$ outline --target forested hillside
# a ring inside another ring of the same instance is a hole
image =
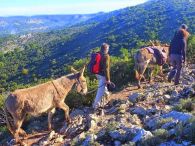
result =
[[[135,48],[145,45],[150,40],[158,39],[163,42],[169,43],[175,31],[182,23],[186,23],[189,27],[189,30],[192,35],[189,44],[189,49],[194,50],[195,38],[193,35],[195,31],[195,1],[189,0],[184,0],[180,1],[174,0],[152,0],[143,4],[136,6],[123,9],[100,15],[89,20],[63,30],[57,31],[52,31],[45,33],[32,33],[29,38],[27,34],[21,38],[21,36],[13,36],[6,38],[1,38],[0,43],[0,48],[4,48],[0,55],[0,87],[2,91],[8,90],[12,90],[27,84],[36,83],[40,81],[40,79],[47,79],[58,76],[63,75],[67,73],[68,65],[81,58],[86,57],[90,50],[100,46],[101,42],[106,42],[111,45],[110,49],[112,55],[119,55],[121,48],[125,48],[129,50]],[[9,51],[11,45],[16,45],[14,51]]]

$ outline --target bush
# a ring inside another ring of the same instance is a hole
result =
[[[22,69],[22,74],[24,75],[28,75],[29,71],[28,69]]]
[[[189,99],[180,99],[179,104],[176,105],[172,108],[175,110],[182,112],[189,112],[194,111],[195,107],[195,103],[193,103],[191,98],[187,98]]]
[[[187,140],[192,141],[193,144],[195,144],[195,118],[193,118],[189,120],[190,126],[188,127],[188,131],[186,136]]]
[[[0,108],[3,108],[6,97],[6,95],[0,95]]]
[[[167,138],[168,132],[168,131],[164,129],[158,129],[154,131],[153,134],[154,136],[143,141],[141,143],[142,146],[156,146],[160,144],[161,143],[166,141],[168,137]]]
[[[164,119],[159,119],[161,120],[157,121],[157,128],[162,128],[160,127],[166,123],[173,121],[173,119],[171,118],[162,118]]]

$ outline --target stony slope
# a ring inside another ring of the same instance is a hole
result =
[[[47,123],[47,119],[46,117],[39,121],[39,119],[33,120],[26,124],[25,129],[31,133],[24,142],[28,145],[56,145],[54,146],[63,145],[80,145],[84,146],[99,145],[111,146],[113,145],[117,146],[124,145],[136,145],[141,146],[146,145],[150,146],[157,145],[164,146],[168,145],[181,146],[195,145],[195,69],[195,65],[191,65],[186,69],[182,73],[181,85],[175,86],[171,83],[162,82],[157,78],[155,79],[159,81],[152,84],[145,84],[144,89],[137,90],[134,86],[130,86],[119,92],[112,94],[108,101],[106,103],[105,110],[93,112],[90,107],[85,107],[77,109],[72,109],[71,114],[72,120],[72,124],[68,126],[63,123],[62,113],[55,116],[53,120],[55,127],[55,131],[50,132],[46,131]],[[9,142],[9,144],[13,143],[13,140]]]

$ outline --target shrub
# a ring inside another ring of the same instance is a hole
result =
[[[195,144],[195,118],[191,118],[193,119],[190,119],[189,123],[190,121],[190,127],[187,129],[189,129],[186,136],[187,140],[192,141],[193,144]]]
[[[4,105],[5,99],[6,99],[6,95],[1,95],[0,93],[0,107],[1,109]]]
[[[190,112],[194,110],[195,108],[195,103],[193,103],[191,98],[187,98],[189,99],[180,99],[179,104],[176,105],[172,108],[175,110],[182,112]]]
[[[157,128],[162,128],[160,127],[166,123],[173,121],[173,119],[171,118],[163,118],[158,121],[157,122]]]
[[[154,131],[153,134],[154,136],[147,139],[143,141],[142,141],[140,145],[145,146],[154,146],[158,145],[163,142],[167,140],[168,131],[164,129],[158,129]]]
[[[24,68],[23,70],[22,68],[22,74],[24,75],[28,75],[29,71],[29,70]]]

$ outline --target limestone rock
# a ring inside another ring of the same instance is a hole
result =
[[[149,131],[145,131],[144,129],[140,129],[136,136],[134,137],[132,141],[135,142],[142,141],[140,140],[145,140],[153,136],[151,132]]]
[[[142,97],[143,99],[143,94],[138,93],[134,93],[129,96],[129,100],[133,103],[134,103],[138,102]]]

